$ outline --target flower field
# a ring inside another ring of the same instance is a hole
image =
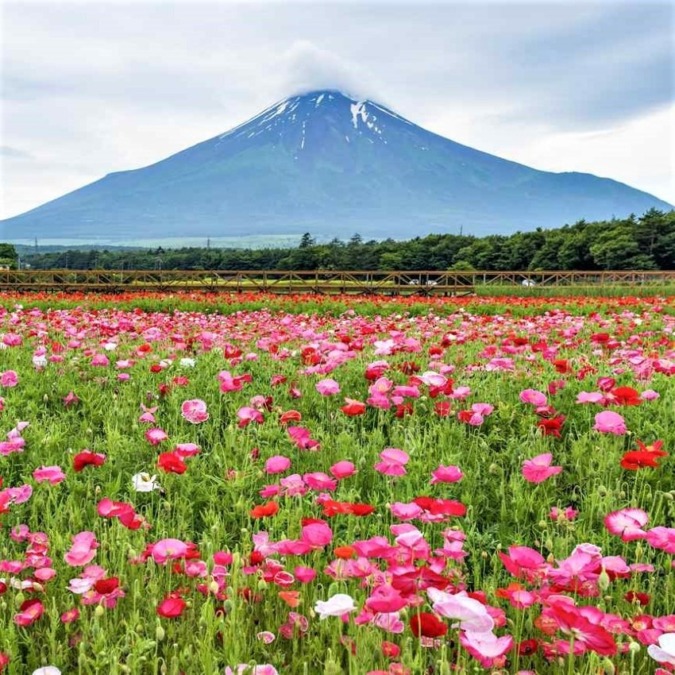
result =
[[[0,297],[0,672],[13,674],[206,673],[403,675],[465,673],[666,673],[675,671],[675,304],[663,298],[344,299],[238,297],[226,302],[202,295],[69,297],[45,295]]]

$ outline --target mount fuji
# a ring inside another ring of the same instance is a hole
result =
[[[541,171],[467,147],[419,127],[389,109],[370,100],[358,100],[337,91],[324,90],[284,99],[236,128],[143,168],[112,174],[25,213],[0,222],[2,237],[11,240],[41,238],[96,241],[102,237],[126,242],[171,237],[226,237],[312,233],[316,236],[346,238],[358,232],[365,238],[407,238],[432,232],[446,232],[482,235],[556,226],[582,219],[595,220],[641,213],[652,207],[668,210],[673,207],[651,195],[610,179],[577,172],[555,173]]]

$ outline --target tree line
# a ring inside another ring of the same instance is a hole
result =
[[[235,249],[197,248],[122,250],[73,250],[25,255],[22,261],[34,269],[137,269],[141,270],[162,269],[206,270],[211,269],[246,270],[332,270],[494,270],[667,270],[675,268],[675,211],[663,212],[652,208],[641,216],[592,222],[581,221],[559,228],[480,237],[470,235],[434,234],[405,241],[365,241],[358,233],[346,241],[335,239],[327,243],[317,243],[310,233],[305,234],[296,248]]]

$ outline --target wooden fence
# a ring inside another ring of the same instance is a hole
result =
[[[0,270],[0,291],[130,292],[137,291],[156,291],[163,292],[195,290],[221,292],[315,293],[319,294],[454,295],[472,294],[477,286],[601,287],[606,286],[634,287],[675,285],[675,271],[599,271],[595,272],[551,271],[524,272],[512,271],[328,271],[272,271],[250,270],[241,271],[211,270],[182,271],[176,270],[124,271],[102,270]]]

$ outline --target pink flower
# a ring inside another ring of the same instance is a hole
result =
[[[552,520],[564,520],[571,521],[575,519],[579,512],[573,508],[569,506],[561,510],[557,506],[553,506],[550,511],[549,516]]]
[[[59,466],[44,466],[37,469],[33,472],[33,478],[39,483],[47,481],[54,485],[56,485],[64,480],[66,477],[62,470]]]
[[[291,460],[284,456],[275,455],[267,460],[265,464],[265,473],[272,474],[282,473],[291,468]]]
[[[543,393],[537,390],[531,389],[526,389],[521,392],[519,396],[521,402],[533,405],[536,407],[544,406],[547,405],[547,396]]]
[[[649,518],[648,514],[643,510],[636,508],[628,508],[610,513],[605,517],[604,522],[606,528],[612,534],[621,537],[623,541],[631,541],[644,538],[648,535],[642,528],[648,522]]]
[[[477,600],[471,598],[463,591],[454,595],[431,587],[426,591],[436,613],[447,618],[458,620],[460,629],[467,631],[485,632],[493,630],[494,621],[483,604]]]
[[[192,424],[199,424],[209,420],[209,415],[206,404],[203,400],[197,399],[187,400],[182,404],[181,409],[182,417]]]
[[[316,491],[324,491],[333,492],[337,487],[337,481],[326,474],[322,472],[314,472],[310,473],[304,474],[303,481],[312,489]]]
[[[339,462],[338,462],[330,467],[330,472],[337,480],[342,480],[351,476],[356,473],[356,468],[354,464],[349,461],[344,460]]]
[[[182,558],[187,554],[188,550],[187,544],[180,540],[170,538],[161,540],[152,545],[152,550],[151,554],[154,561],[159,564],[165,564],[170,560]]]
[[[513,646],[513,638],[509,636],[496,637],[492,631],[481,632],[471,631],[468,630],[460,634],[460,643],[473,657],[480,661],[481,665],[485,668],[491,668],[494,660],[502,656],[511,650]]]
[[[107,367],[110,362],[107,356],[103,354],[97,354],[92,357],[91,362],[91,366]]]
[[[69,551],[64,555],[64,559],[67,564],[71,566],[83,566],[88,564],[95,556],[98,545],[95,534],[89,531],[83,531],[73,537],[73,543]]]
[[[251,407],[244,406],[238,410],[237,415],[239,422],[238,424],[239,428],[244,428],[253,422],[260,424],[264,422],[264,418],[261,412]]]
[[[551,466],[552,458],[552,453],[544,453],[524,462],[522,468],[522,476],[529,482],[537,484],[542,482],[554,475],[560,474],[563,470],[561,466]]]
[[[463,477],[463,474],[459,467],[455,466],[445,466],[441,465],[432,472],[432,478],[430,482],[431,484],[444,483],[452,483],[460,481]]]
[[[387,448],[379,454],[381,461],[374,466],[375,470],[385,475],[394,476],[402,476],[406,474],[405,466],[409,460],[409,455],[402,450],[395,448]]]
[[[605,401],[605,397],[603,393],[599,392],[589,392],[581,391],[577,396],[576,402],[579,404],[592,403],[597,404],[601,404]]]
[[[315,579],[317,575],[317,571],[312,568],[301,566],[299,566],[294,569],[294,575],[297,580],[301,583],[305,584],[309,583]]]
[[[17,373],[13,370],[9,370],[0,374],[0,386],[4,388],[12,388],[17,386],[19,382],[19,378]]]
[[[602,433],[608,433],[616,435],[623,435],[628,431],[623,417],[619,414],[612,411],[604,411],[599,413],[595,417],[595,424],[593,428],[595,430]]]
[[[331,396],[336,394],[340,392],[340,386],[335,380],[327,378],[320,381],[316,384],[316,388],[319,393],[323,396]]]
[[[272,665],[266,664],[250,666],[249,664],[240,664],[234,667],[234,669],[229,666],[225,668],[225,675],[279,675],[278,671]]]
[[[287,432],[293,442],[299,449],[306,450],[318,450],[320,446],[318,441],[311,438],[311,435],[309,430],[303,427],[295,426],[291,426],[287,428]]]
[[[328,524],[322,521],[316,521],[302,527],[302,531],[301,538],[303,542],[309,545],[313,548],[322,548],[329,544],[332,541],[333,535],[332,531]]]
[[[656,400],[660,398],[660,394],[657,392],[653,390],[645,390],[640,396],[640,398],[646,401],[651,401]]]
[[[153,428],[146,431],[145,436],[146,440],[152,445],[157,445],[162,442],[169,438],[168,434],[161,428]]]
[[[669,528],[660,526],[650,529],[646,534],[646,541],[654,548],[662,550],[671,555],[675,555],[675,528]]]
[[[382,584],[376,588],[366,601],[365,607],[374,613],[388,613],[397,612],[407,605],[406,599],[392,586],[388,584]]]

